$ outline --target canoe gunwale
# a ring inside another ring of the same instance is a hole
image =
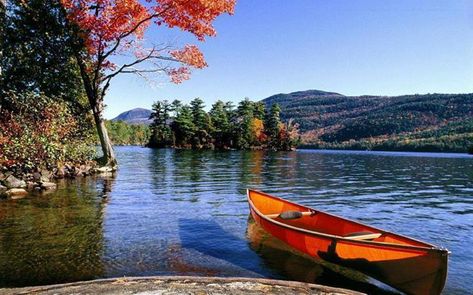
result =
[[[330,239],[342,240],[346,243],[375,246],[385,248],[405,249],[414,250],[425,252],[432,252],[447,255],[451,253],[448,250],[416,239],[376,228],[362,223],[325,212],[291,202],[284,199],[267,194],[266,193],[251,189],[247,189],[247,198],[251,208],[259,217],[269,222],[288,229],[297,231],[302,233],[325,238]],[[378,231],[383,234],[390,234],[431,246],[419,246],[390,243],[365,240],[355,240],[341,236],[323,233],[300,228],[287,224],[278,221],[270,218],[261,213],[257,207],[255,206],[250,197],[250,192],[254,192],[283,202],[299,206],[334,217],[361,225]]]

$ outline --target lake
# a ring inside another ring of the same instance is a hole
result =
[[[444,294],[465,294],[470,292],[473,281],[473,158],[469,155],[414,153],[303,150],[293,152],[225,151],[154,150],[138,147],[115,147],[120,167],[115,176],[98,176],[75,180],[64,180],[59,183],[58,190],[48,194],[32,195],[20,200],[0,200],[0,286],[24,286],[123,276],[182,275],[264,277],[305,281],[374,293],[391,294],[395,291],[359,274],[295,255],[277,241],[267,235],[250,220],[245,188],[255,188],[302,204],[436,244],[450,249],[449,273]]]

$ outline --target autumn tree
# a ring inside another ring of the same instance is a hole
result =
[[[299,125],[291,119],[288,122],[279,124],[279,133],[276,146],[277,150],[283,150],[287,151],[291,150],[295,147],[300,144],[300,140]]]
[[[199,69],[207,66],[202,54],[195,45],[186,45],[180,49],[171,48],[168,44],[154,45],[147,48],[143,39],[145,31],[151,27],[156,28],[160,27],[177,28],[191,33],[200,41],[204,41],[207,36],[214,36],[216,32],[212,24],[217,17],[224,13],[232,14],[236,0],[147,0],[145,5],[138,0],[61,0],[76,38],[72,42],[72,46],[95,122],[102,147],[104,164],[113,167],[117,166],[112,146],[103,120],[104,98],[110,86],[112,79],[121,74],[134,74],[145,77],[151,75],[163,73],[170,76],[172,82],[179,83],[188,79],[192,68]],[[127,62],[118,63],[112,59],[117,55],[129,57]]]

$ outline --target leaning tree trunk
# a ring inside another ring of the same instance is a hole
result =
[[[61,10],[65,17],[66,25],[73,33],[73,36],[70,41],[70,45],[74,53],[77,64],[79,68],[83,84],[94,118],[95,123],[103,154],[103,157],[100,164],[112,168],[114,171],[117,167],[117,161],[113,149],[105,124],[103,117],[103,92],[101,96],[100,86],[95,84],[93,80],[89,75],[86,64],[86,59],[83,54],[84,46],[84,42],[78,36],[80,35],[77,26],[70,24],[67,19],[67,13],[62,5]]]
[[[103,103],[101,99],[95,99],[95,105],[91,104],[95,123],[97,131],[98,136],[100,140],[102,151],[103,153],[102,164],[110,167],[115,170],[117,163],[111,141],[108,135],[108,132],[105,125],[102,114],[103,112]]]

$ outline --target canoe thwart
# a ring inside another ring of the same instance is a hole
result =
[[[299,211],[285,211],[283,212],[274,214],[270,214],[266,215],[266,217],[273,218],[280,218],[285,220],[296,219],[300,218],[304,216],[312,216],[316,214],[316,212],[314,211],[301,212]]]
[[[356,233],[351,233],[342,237],[353,240],[370,240],[378,238],[383,234],[381,233],[363,232],[354,232]]]

